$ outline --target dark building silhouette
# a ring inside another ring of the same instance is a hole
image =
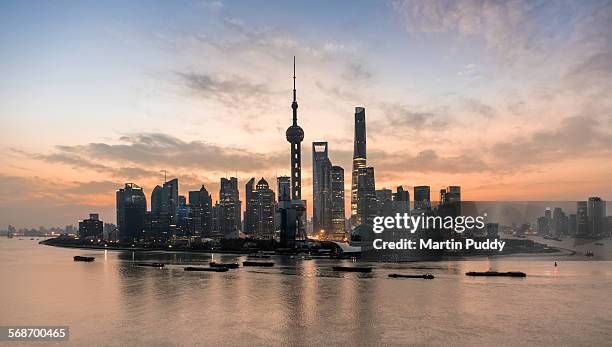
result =
[[[171,180],[164,182],[162,190],[161,213],[166,213],[169,217],[170,223],[176,225],[178,220],[177,217],[177,212],[179,205],[178,183],[178,179],[176,178]]]
[[[359,168],[358,171],[357,184],[358,188],[357,195],[357,213],[355,217],[355,225],[368,224],[373,224],[373,219],[376,215],[378,211],[378,205],[376,197],[374,167],[367,167],[365,168]]]
[[[203,185],[202,185],[199,191],[189,191],[190,220],[191,218],[190,229],[191,234],[197,236],[210,237],[212,232],[212,223],[213,225],[212,216],[213,212],[212,197]]]
[[[447,188],[441,189],[440,193],[440,197],[438,209],[439,214],[443,216],[451,216],[455,217],[461,215],[461,190],[460,186],[448,186]]]
[[[313,233],[317,234],[322,233],[326,237],[331,235],[332,214],[331,175],[332,166],[328,156],[328,142],[312,142],[312,148],[313,170]]]
[[[410,193],[404,190],[402,186],[398,186],[395,193],[392,194],[393,208],[394,214],[400,213],[401,214],[407,213],[408,215],[410,212]]]
[[[139,238],[143,230],[144,224],[144,218],[147,207],[146,198],[142,189],[142,188],[133,183],[126,183],[124,188],[122,188],[116,191],[116,201],[117,221],[119,236],[120,240],[130,242]]]
[[[79,222],[78,237],[83,238],[92,237],[98,239],[103,239],[103,222],[99,220],[99,214],[90,214],[88,219],[81,220]]]
[[[599,197],[589,197],[587,203],[588,229],[589,236],[596,238],[599,238],[607,235],[608,229],[606,211],[606,202]]]
[[[257,231],[258,223],[258,215],[257,211],[258,195],[255,185],[255,178],[251,178],[245,185],[245,200],[244,223],[244,232],[247,234],[255,233]]]
[[[429,186],[414,186],[414,209],[421,211],[426,211],[431,209],[430,188]]]
[[[366,167],[366,131],[365,108],[361,107],[356,107],[355,110],[354,147],[351,189],[351,218],[353,221],[355,226],[360,224],[359,221],[363,220],[363,216],[357,216],[358,212],[359,198],[358,192],[359,188],[359,170]]]
[[[256,191],[257,200],[256,204],[257,226],[255,233],[257,239],[266,239],[271,240],[274,238],[275,228],[274,222],[275,218],[275,195],[273,190],[269,188],[267,181],[262,177],[258,182],[256,186]]]
[[[224,238],[238,238],[241,227],[241,202],[239,198],[239,192],[237,178],[232,177],[228,179],[221,178],[219,201],[220,208],[219,213],[219,230]]]
[[[587,201],[578,201],[577,204],[576,221],[577,219],[577,231],[576,235],[580,237],[585,237],[589,236],[589,223]]]
[[[339,241],[345,239],[346,235],[345,220],[345,198],[344,175],[344,169],[339,166],[332,166],[331,171],[331,226],[332,238]]]
[[[157,185],[153,190],[151,194],[151,212],[154,213],[161,213],[162,209],[162,202],[164,194],[163,193],[163,189],[161,186]]]
[[[394,214],[392,196],[393,195],[391,190],[387,188],[384,188],[376,190],[377,212],[376,214],[382,216],[393,216]]]
[[[289,207],[279,205],[281,221],[281,243],[282,247],[294,247],[295,243],[296,237],[305,238],[305,226],[306,202],[301,199],[301,143],[304,137],[304,131],[297,123],[297,111],[298,107],[296,89],[295,84],[296,80],[295,73],[295,58],[294,56],[293,95],[292,107],[293,119],[292,125],[286,130],[286,138],[291,146],[291,157],[290,161],[291,167],[291,199]]]
[[[286,176],[281,176],[277,177],[277,183],[278,201],[291,201],[291,182],[290,177]]]

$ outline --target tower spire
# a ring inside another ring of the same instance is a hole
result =
[[[293,114],[293,125],[297,125],[297,109],[298,107],[296,95],[296,81],[295,68],[296,64],[295,60],[295,56],[294,55],[293,74],[293,100],[292,104]]]

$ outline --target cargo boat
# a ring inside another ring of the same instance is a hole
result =
[[[243,264],[243,266],[248,266],[267,267],[273,267],[275,263],[271,262],[264,262],[248,261],[244,261]]]
[[[222,267],[211,267],[207,268],[203,267],[186,267],[185,266],[184,271],[197,271],[216,272],[227,272],[228,270],[228,268]]]
[[[466,272],[467,277],[468,276],[475,276],[496,277],[526,277],[526,274],[522,272],[502,272],[492,271],[480,272],[472,271],[470,272]]]
[[[166,265],[162,263],[138,263],[137,266],[147,267],[151,267],[162,268]]]
[[[356,267],[338,266],[334,266],[331,268],[335,271],[348,272],[357,272],[368,273],[372,271],[372,268],[370,267]]]
[[[432,279],[436,278],[433,276],[435,275],[429,274],[411,275],[397,274],[389,274],[388,277],[393,278],[413,278],[428,279]]]
[[[239,264],[237,263],[222,263],[210,262],[209,265],[211,267],[221,268],[225,268],[232,269],[239,268]]]
[[[75,256],[73,257],[74,261],[91,262],[93,262],[95,259],[95,257],[89,257],[79,256]]]

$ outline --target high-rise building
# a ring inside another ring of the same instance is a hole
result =
[[[103,222],[99,220],[99,214],[90,214],[88,219],[86,219],[79,221],[78,237],[82,238],[93,237],[93,238],[102,239],[103,237]]]
[[[430,186],[414,186],[414,206],[415,210],[426,211],[431,209],[430,190]]]
[[[178,220],[177,215],[177,211],[179,207],[178,180],[177,178],[172,179],[172,180],[164,182],[162,190],[161,213],[166,213],[169,217],[170,223],[176,225]]]
[[[163,193],[163,189],[160,185],[156,185],[151,194],[151,212],[155,214],[156,213],[161,213],[162,209],[162,203],[164,195]]]
[[[373,219],[377,214],[378,206],[376,196],[374,167],[358,168],[358,177],[357,184],[358,188],[357,195],[357,213],[355,217],[355,225],[368,224],[373,224]]]
[[[351,193],[351,218],[355,221],[360,220],[357,216],[358,211],[359,169],[362,169],[366,167],[366,131],[365,108],[356,106],[354,118],[355,123],[354,130],[354,148],[352,172]],[[360,225],[358,223],[354,225]]]
[[[439,214],[446,216],[453,216],[455,217],[461,215],[461,191],[460,186],[448,186],[447,188],[441,189],[440,194],[440,199],[438,209]]]
[[[139,238],[143,230],[144,224],[144,218],[147,207],[146,198],[142,189],[142,188],[133,183],[126,183],[124,188],[122,188],[116,191],[116,202],[117,222],[120,240],[127,242],[131,242],[134,240]]]
[[[239,192],[237,178],[235,177],[228,178],[230,179],[221,178],[219,200],[220,207],[219,224],[220,231],[224,238],[238,238],[241,227],[241,202],[239,198]]]
[[[277,178],[277,184],[278,200],[279,202],[283,201],[290,202],[291,200],[291,184],[290,177],[286,176],[280,176],[278,177]]]
[[[392,190],[387,188],[377,189],[375,193],[377,204],[377,215],[382,216],[390,216],[394,215],[392,199]]]
[[[393,205],[393,210],[394,214],[405,214],[403,213],[410,214],[410,193],[404,190],[402,186],[398,186],[396,189],[396,193],[394,193],[392,197]]]
[[[576,235],[581,237],[585,237],[589,235],[589,229],[588,214],[587,201],[577,201],[577,207],[576,218],[577,230]]]
[[[588,227],[590,236],[596,238],[602,237],[607,235],[608,228],[607,227],[606,202],[599,197],[589,197],[587,204]]]
[[[344,240],[346,236],[345,221],[346,218],[345,213],[345,197],[344,174],[344,169],[339,166],[331,166],[331,225],[332,239],[339,241]]]
[[[331,209],[332,205],[331,186],[331,172],[332,166],[328,156],[328,142],[312,142],[313,173],[313,232],[317,234],[324,231],[326,237],[331,235],[331,226],[332,222]]]
[[[258,223],[258,215],[257,211],[258,195],[255,184],[255,178],[251,178],[245,185],[245,200],[244,223],[244,232],[247,234],[255,233],[257,231]]]
[[[255,233],[257,238],[270,240],[274,238],[275,226],[274,227],[275,211],[275,195],[273,190],[269,188],[267,181],[262,177],[258,182],[256,186],[257,200],[256,206],[257,220],[257,228]]]
[[[295,58],[294,56],[293,95],[293,101],[291,105],[293,116],[293,120],[292,125],[286,130],[286,138],[291,146],[291,198],[290,207],[286,208],[279,208],[281,211],[281,246],[293,248],[295,244],[296,237],[305,238],[306,201],[301,200],[301,143],[304,137],[304,131],[297,123],[297,111],[298,107],[295,81],[296,83],[295,70]]]
[[[212,225],[212,198],[204,186],[203,184],[199,191],[189,191],[189,198],[191,225],[190,231],[192,235],[210,237],[213,230]]]

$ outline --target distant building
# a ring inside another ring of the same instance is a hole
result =
[[[99,220],[99,214],[90,214],[88,219],[81,220],[79,222],[78,237],[83,238],[91,237],[99,239],[103,239],[103,222]]]
[[[257,210],[258,198],[258,194],[256,190],[255,182],[255,178],[251,178],[245,185],[245,208],[243,222],[244,220],[244,227],[243,229],[246,234],[253,234],[257,231],[258,223],[258,214]]]
[[[213,212],[212,198],[204,186],[203,184],[199,190],[189,192],[189,199],[191,223],[191,234],[195,236],[210,237],[213,230],[213,222],[212,218]]]
[[[577,204],[576,221],[577,219],[577,231],[576,235],[582,237],[587,237],[589,234],[588,210],[587,201],[578,201]]]
[[[363,222],[363,216],[358,216],[359,204],[359,170],[365,169],[367,165],[366,144],[366,129],[365,108],[361,107],[356,107],[354,117],[354,146],[352,171],[351,194],[351,218],[355,227]]]
[[[376,196],[374,167],[358,168],[358,177],[357,212],[355,220],[355,225],[368,224],[373,224],[373,219],[376,215],[378,209]]]
[[[162,190],[161,213],[165,213],[169,215],[169,218],[172,224],[177,225],[177,211],[179,207],[179,197],[178,193],[179,189],[178,184],[178,179],[176,178],[169,181],[164,182]]]
[[[421,211],[426,211],[431,209],[430,188],[429,186],[414,186],[414,209]]]
[[[402,186],[397,186],[395,194],[394,192],[392,196],[393,206],[393,214],[405,214],[403,213],[410,214],[410,193],[404,190]]]
[[[151,194],[151,212],[155,214],[160,213],[161,213],[162,209],[162,202],[164,198],[163,189],[160,185],[156,185]]]
[[[339,241],[344,240],[346,236],[346,232],[345,223],[346,219],[345,212],[345,193],[344,170],[341,166],[332,166],[331,171],[331,204],[332,202],[331,211],[331,225],[332,239]]]
[[[274,223],[275,215],[275,195],[273,190],[269,188],[267,181],[263,178],[261,178],[256,185],[256,190],[257,202],[256,206],[257,218],[257,228],[255,232],[256,238],[272,240],[275,234],[275,227]]]
[[[285,201],[279,201],[280,233],[280,239],[281,247],[286,248],[295,248],[297,239],[306,239],[306,201],[302,200],[301,195],[301,143],[304,138],[304,131],[298,124],[298,108],[296,87],[295,64],[295,56],[294,58],[294,69],[293,82],[294,82],[292,107],[292,124],[286,131],[286,139],[290,144],[291,198],[289,204]]]
[[[590,236],[597,238],[602,237],[607,235],[608,227],[607,223],[606,208],[606,202],[599,197],[589,197],[587,204],[588,227]]]
[[[239,190],[236,176],[228,179],[221,177],[221,185],[219,197],[219,203],[220,207],[219,214],[219,225],[220,231],[224,238],[238,238],[241,227],[241,202],[239,198]]]
[[[553,211],[552,216],[552,228],[553,235],[557,236],[564,235],[568,234],[568,218],[561,208],[556,207]]]
[[[146,198],[142,189],[142,188],[133,183],[126,183],[124,188],[122,188],[116,191],[116,201],[117,221],[120,240],[130,242],[139,238],[143,230],[144,224],[144,218],[147,207]]]
[[[326,237],[331,234],[331,227],[332,221],[331,210],[332,206],[331,185],[331,171],[332,165],[328,156],[328,142],[312,142],[313,174],[313,231],[316,235],[320,232],[324,232]]]
[[[392,195],[392,190],[387,188],[376,190],[375,194],[377,203],[377,215],[382,216],[393,216],[394,214],[392,198],[393,194]]]

